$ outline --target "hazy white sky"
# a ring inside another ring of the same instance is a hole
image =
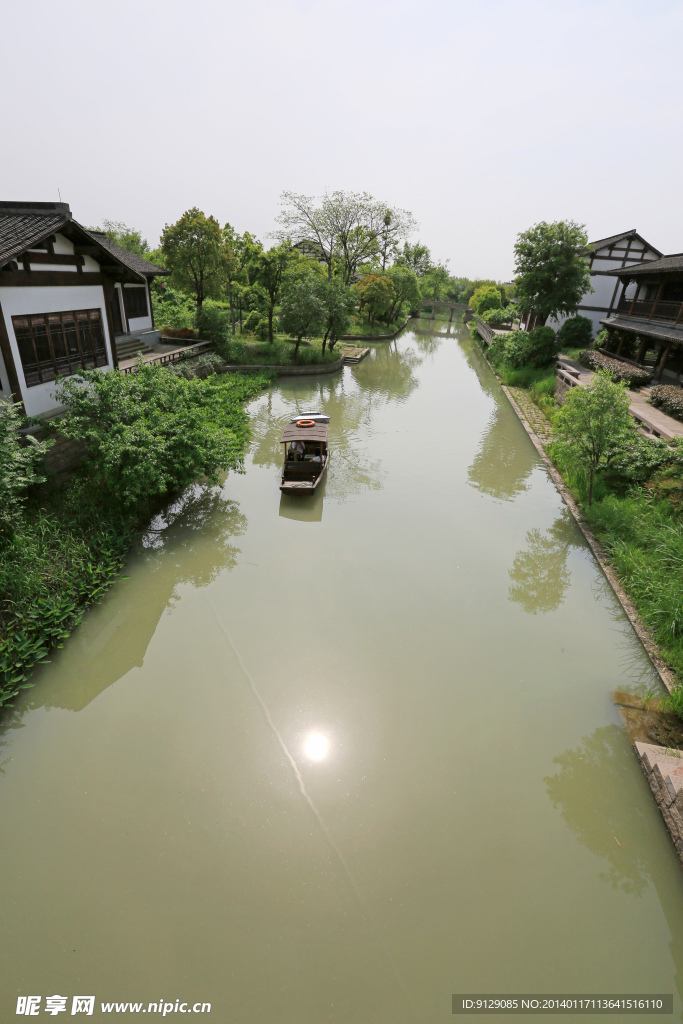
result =
[[[683,0],[468,0],[239,0],[121,0],[111,3],[76,0],[0,0],[0,36],[3,40],[0,199],[54,200],[60,191],[78,221],[93,225],[106,217],[136,226],[155,246],[161,229],[192,205],[267,240],[283,188],[315,195],[325,188],[365,191],[412,211],[420,224],[419,237],[457,274],[507,279],[513,272],[512,249],[517,232],[542,219],[572,218],[586,224],[592,239],[635,227],[665,253],[683,250],[683,214],[675,195],[680,195]]]

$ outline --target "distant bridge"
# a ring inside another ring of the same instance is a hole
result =
[[[466,308],[465,304],[446,300],[441,300],[423,299],[420,303],[418,311],[418,316],[422,318],[423,310],[431,309],[431,320],[435,319],[436,309],[445,307],[450,310],[448,320],[448,324],[452,323],[453,315],[456,309],[463,310]]]

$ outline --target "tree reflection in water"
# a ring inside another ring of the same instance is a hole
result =
[[[301,379],[283,382],[280,390],[271,391],[252,411],[252,459],[256,465],[280,468],[283,456],[279,440],[287,417],[315,409],[330,416],[330,443],[331,457],[325,483],[325,498],[342,501],[365,490],[378,490],[384,485],[381,461],[368,455],[367,444],[361,441],[362,428],[370,428],[375,411],[388,403],[404,402],[419,384],[413,372],[425,357],[413,344],[399,346],[392,342],[375,346],[358,368],[331,378]]]
[[[634,800],[634,773],[640,774],[636,759],[630,754],[628,741],[623,730],[616,725],[612,724],[597,729],[583,740],[577,748],[565,751],[552,760],[559,768],[555,774],[544,779],[548,795],[579,842],[606,861],[607,869],[598,876],[615,888],[641,897],[651,879],[651,872],[641,839],[645,829],[654,826],[648,793],[642,792],[645,799]]]
[[[190,487],[152,520],[141,539],[142,562],[129,580],[119,582],[101,605],[92,609],[70,639],[66,651],[51,664],[49,685],[42,686],[43,669],[39,668],[31,680],[36,683],[7,715],[2,724],[17,727],[26,711],[40,707],[55,707],[80,711],[105,689],[134,668],[142,666],[149,644],[166,609],[174,605],[181,584],[204,588],[220,574],[235,567],[239,551],[230,541],[246,530],[247,521],[236,503],[224,497],[220,488],[197,484]],[[121,643],[122,627],[125,631],[125,643]]]
[[[511,582],[508,593],[510,600],[519,604],[527,613],[534,614],[555,611],[563,601],[571,581],[571,574],[566,564],[569,549],[579,544],[573,523],[569,520],[569,514],[565,513],[544,533],[537,529],[527,531],[527,548],[517,552],[509,575]]]
[[[514,411],[508,406],[496,405],[492,416],[477,453],[468,471],[469,484],[490,496],[502,500],[513,500],[520,494],[528,490],[528,479],[537,462],[537,456],[526,435],[519,434],[514,428],[513,420],[519,425]]]

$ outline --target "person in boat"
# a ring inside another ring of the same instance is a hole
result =
[[[303,440],[299,439],[297,440],[293,440],[290,444],[290,458],[297,461],[302,459],[305,451],[305,444]]]

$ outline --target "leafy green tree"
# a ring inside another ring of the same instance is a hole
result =
[[[105,219],[102,228],[98,227],[91,230],[103,231],[113,243],[130,252],[145,258],[150,258],[151,250],[147,240],[143,238],[139,230],[129,227],[122,222]]]
[[[419,277],[425,276],[434,266],[429,248],[418,241],[412,245],[406,241],[397,255],[395,261],[395,266],[403,266],[411,270]]]
[[[325,319],[325,309],[321,299],[315,278],[308,276],[304,279],[288,281],[283,291],[280,313],[280,324],[285,332],[296,338],[295,353],[295,362],[298,356],[299,347],[303,337],[317,335],[322,332]]]
[[[246,270],[242,256],[243,250],[239,243],[237,234],[231,224],[225,223],[222,232],[222,243],[223,249],[222,270],[225,287],[227,291],[231,320],[232,333],[235,334],[235,304],[234,285],[245,282]]]
[[[256,255],[251,264],[254,279],[263,289],[268,299],[269,342],[273,344],[273,321],[275,306],[279,298],[285,276],[292,270],[298,259],[298,254],[289,242],[284,241],[268,250],[262,250]]]
[[[398,254],[398,246],[400,241],[406,238],[416,229],[417,225],[411,213],[404,210],[387,208],[382,219],[378,234],[377,247],[380,261],[383,270],[387,270],[387,264],[393,261]]]
[[[353,287],[359,297],[359,312],[367,311],[368,321],[371,325],[377,318],[383,318],[395,302],[396,292],[393,281],[387,274],[367,274]]]
[[[630,400],[625,384],[614,383],[606,372],[597,372],[587,386],[571,388],[554,420],[555,441],[552,446],[561,457],[588,473],[589,485],[588,504],[592,504],[594,480],[596,472],[605,466],[618,450],[632,441],[637,429],[629,411]]]
[[[172,283],[195,296],[197,315],[201,313],[202,303],[206,297],[215,297],[219,294],[223,269],[223,242],[220,226],[213,216],[207,217],[196,207],[185,212],[178,222],[164,228],[161,247],[166,261],[166,267],[172,271]]]
[[[16,403],[11,400],[0,399],[0,547],[11,539],[21,519],[22,508],[28,487],[46,480],[40,467],[46,453],[55,442],[50,440],[40,442],[30,434],[24,440],[20,433],[23,417],[22,403]]]
[[[451,280],[446,264],[439,264],[432,267],[420,280],[420,287],[422,296],[436,301],[445,299],[448,291],[451,285]]]
[[[393,210],[367,193],[336,191],[324,194],[320,199],[290,192],[282,192],[283,209],[277,219],[282,226],[274,235],[282,241],[290,240],[325,265],[329,279],[337,271],[348,286],[352,283],[360,267],[375,260],[381,261],[383,248],[388,258],[400,238],[413,229],[414,221],[407,211]]]
[[[229,375],[187,379],[166,369],[140,360],[135,372],[127,374],[89,370],[68,378],[57,388],[57,397],[67,410],[57,425],[58,431],[65,436],[85,443],[90,474],[118,505],[133,509],[143,508],[152,500],[177,491],[202,475],[215,484],[221,471],[241,468],[244,441],[248,433],[248,419],[242,407],[243,401],[255,396],[264,385],[265,379]]]
[[[549,317],[556,317],[576,314],[582,295],[593,290],[590,283],[590,271],[585,258],[588,242],[585,227],[573,221],[561,221],[550,223],[543,221],[518,235],[515,247],[515,261],[517,293],[521,312],[533,314],[540,325],[544,324]]]
[[[317,293],[323,307],[323,319],[321,329],[323,340],[322,350],[324,354],[328,340],[331,351],[338,339],[349,330],[355,306],[355,299],[351,291],[337,278],[317,280],[316,285]]]
[[[486,284],[481,286],[474,292],[469,301],[469,305],[473,312],[479,314],[491,309],[498,309],[502,308],[502,303],[499,290],[495,285],[490,285]]]
[[[417,276],[414,271],[405,266],[394,266],[388,269],[387,274],[394,285],[395,296],[387,315],[387,323],[393,323],[401,316],[404,308],[415,309],[419,304],[421,296],[420,287]]]

